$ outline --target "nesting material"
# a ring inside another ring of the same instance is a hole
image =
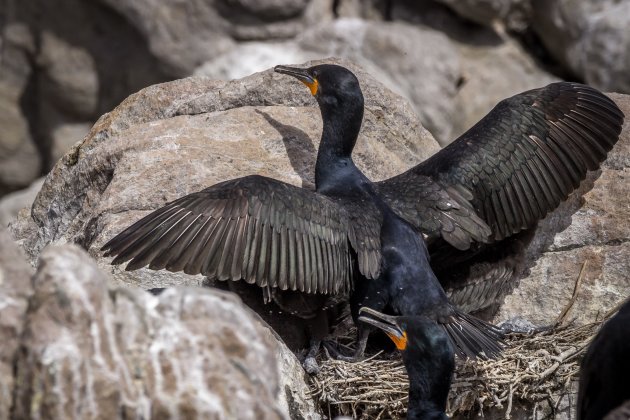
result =
[[[553,407],[558,405],[561,399],[576,389],[571,385],[578,377],[580,361],[592,339],[604,320],[577,327],[561,327],[545,332],[528,335],[517,334],[507,337],[504,354],[500,359],[459,362],[449,397],[448,414],[480,414],[491,408],[504,410],[505,418],[509,418],[513,407],[516,402],[534,404],[545,401]],[[321,403],[324,413],[329,413],[331,419],[336,415],[347,415],[357,419],[364,418],[374,419],[405,418],[407,402],[408,379],[399,354],[385,355],[379,353],[364,361],[351,363],[329,359],[320,361],[321,372],[312,378],[312,393]],[[604,319],[612,315],[613,310]]]

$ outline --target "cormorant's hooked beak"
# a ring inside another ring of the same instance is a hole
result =
[[[396,323],[396,317],[384,314],[367,307],[362,307],[359,312],[359,316],[358,320],[374,326],[384,331],[390,338],[399,350],[405,350],[407,346],[407,333]]]
[[[274,71],[278,73],[286,74],[292,76],[296,78],[306,85],[310,90],[313,96],[317,95],[318,88],[318,84],[317,79],[313,78],[309,73],[308,75],[307,69],[304,69],[286,66],[279,65],[274,67]]]

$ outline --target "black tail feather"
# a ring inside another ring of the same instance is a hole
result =
[[[503,349],[503,334],[500,328],[479,319],[471,315],[465,313],[453,307],[454,313],[447,323],[441,324],[451,340],[455,351],[458,356],[462,358],[475,358],[479,357],[485,359],[498,357],[501,353]]]

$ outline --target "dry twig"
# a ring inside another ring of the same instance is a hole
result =
[[[576,300],[578,296],[579,289],[589,260],[585,260],[581,267],[580,272],[576,280],[573,291],[572,296],[568,304],[557,318],[554,325],[558,326],[562,324],[565,318],[569,311],[572,307]]]

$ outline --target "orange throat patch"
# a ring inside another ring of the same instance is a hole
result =
[[[407,335],[404,331],[402,337],[398,337],[390,334],[387,334],[392,341],[393,341],[396,346],[397,349],[402,351],[406,349],[407,343]]]
[[[311,83],[309,83],[305,81],[302,81],[310,90],[313,96],[314,96],[317,94],[318,88],[318,83],[316,79]]]

